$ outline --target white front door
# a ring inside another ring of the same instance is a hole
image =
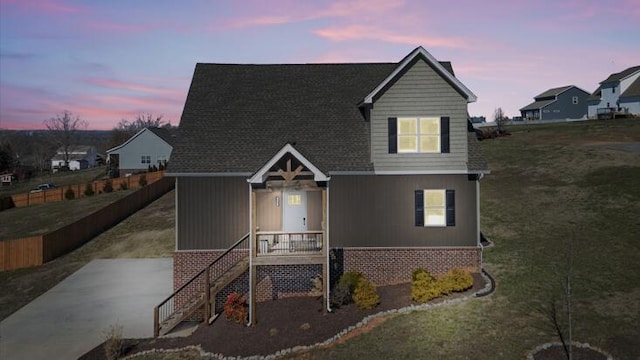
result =
[[[306,231],[307,229],[307,193],[302,191],[283,190],[283,231],[287,232]]]

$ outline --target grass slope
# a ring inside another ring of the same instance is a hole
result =
[[[561,291],[569,239],[574,239],[574,340],[593,344],[611,352],[614,358],[633,359],[640,357],[640,229],[640,152],[613,150],[621,143],[640,142],[640,121],[624,121],[572,123],[511,128],[513,136],[483,142],[482,147],[493,173],[482,180],[482,231],[495,242],[495,247],[484,252],[484,265],[498,280],[497,292],[489,298],[474,300],[463,304],[395,317],[372,331],[343,344],[306,354],[303,358],[379,359],[402,358],[467,359],[523,359],[527,352],[541,343],[558,340],[535,309]]]

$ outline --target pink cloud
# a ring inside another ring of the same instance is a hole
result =
[[[183,95],[182,91],[175,89],[168,89],[163,87],[143,85],[135,83],[102,78],[91,77],[87,77],[82,79],[82,80],[91,84],[106,88],[121,90],[144,93],[155,94],[161,94],[178,96],[179,95]]]
[[[400,34],[390,30],[364,25],[348,25],[346,26],[337,26],[316,30],[315,29],[314,34],[332,41],[340,42],[341,41],[368,40],[378,40],[391,43],[415,45],[418,44],[432,48],[470,48],[471,46],[468,40],[454,37],[444,37],[421,35],[410,35]]]
[[[148,32],[154,30],[155,26],[148,25],[142,24],[127,24],[114,22],[102,21],[90,21],[83,24],[86,28],[104,32],[108,32],[115,33],[113,32],[132,33],[139,33]]]
[[[3,0],[2,5],[7,5],[12,6],[16,9],[22,11],[46,13],[50,15],[76,13],[86,12],[85,8],[75,6],[67,5],[63,1],[49,0]]]

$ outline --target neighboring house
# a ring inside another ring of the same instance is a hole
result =
[[[96,166],[98,157],[97,149],[94,146],[80,145],[78,146],[70,146],[68,154],[69,154],[69,162],[68,164],[69,170],[78,170],[85,169]],[[64,148],[59,148],[57,151],[55,156],[51,159],[52,169],[54,173],[65,166],[65,153]]]
[[[255,320],[255,302],[279,297],[314,293],[312,279],[321,277],[328,308],[329,284],[335,282],[343,271],[358,271],[379,286],[410,281],[412,271],[420,267],[440,275],[455,266],[477,272],[481,269],[479,181],[489,171],[467,116],[467,104],[476,101],[476,96],[454,76],[450,62],[439,62],[420,46],[398,63],[297,64],[263,65],[200,64],[196,66],[179,127],[179,134],[166,175],[176,178],[177,245],[174,255],[174,289],[179,288],[240,239],[248,238],[248,270],[229,286],[236,291],[249,293],[251,322]],[[183,304],[187,298],[176,295]]]
[[[587,99],[590,94],[586,91],[572,85],[550,89],[534,97],[534,102],[520,109],[522,118],[528,120],[542,120],[565,119],[578,119],[587,116]]]
[[[606,79],[600,83],[600,85],[588,99],[588,118],[607,117],[611,117],[618,113],[640,115],[640,66],[633,66],[621,72],[612,74]]]
[[[107,150],[107,162],[111,164],[116,162],[121,173],[131,173],[143,171],[147,171],[150,166],[154,166],[165,165],[169,160],[172,151],[175,138],[169,129],[163,128],[152,127],[142,129],[122,144],[116,147]]]

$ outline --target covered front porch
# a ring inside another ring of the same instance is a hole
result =
[[[259,274],[284,274],[272,276],[280,281],[295,282],[297,287],[303,290],[314,282],[315,287],[320,278],[324,298],[328,300],[328,189],[327,185],[329,178],[314,166],[288,143],[278,154],[249,180],[251,193],[250,204],[251,253],[250,262],[250,307],[249,322],[253,324],[256,320],[257,287],[262,280]]]

